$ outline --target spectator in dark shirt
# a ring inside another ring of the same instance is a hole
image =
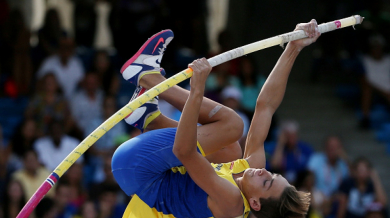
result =
[[[376,202],[384,206],[387,204],[387,198],[381,182],[379,177],[375,169],[373,169],[369,160],[363,157],[360,157],[355,160],[353,164],[352,176],[344,180],[340,186],[339,190],[340,194],[339,201],[339,210],[337,216],[339,218],[364,218],[370,205],[375,202]]]
[[[10,14],[5,25],[3,36],[4,44],[0,46],[0,62],[3,66],[3,70],[7,73],[11,73],[8,78],[9,85],[14,85],[16,92],[12,93],[6,93],[12,97],[16,97],[19,93],[24,95],[28,94],[31,84],[32,80],[32,72],[33,74],[32,64],[30,56],[30,36],[31,34],[24,21],[23,13],[17,9],[13,9]],[[1,40],[1,34],[0,36],[0,42]]]
[[[119,93],[118,92],[120,84],[119,73],[115,72],[113,65],[107,52],[108,51],[102,50],[100,50],[95,53],[93,64],[91,71],[97,73],[101,79],[102,81],[102,87],[103,91],[107,94],[115,95]]]
[[[15,157],[21,161],[26,151],[30,150],[33,148],[33,144],[37,138],[36,123],[33,119],[25,119],[22,123],[16,130],[16,131],[13,136],[10,143],[10,149],[12,150],[12,154],[16,156]]]
[[[35,120],[37,126],[36,131],[38,138],[48,134],[50,122],[57,119],[63,119],[65,122],[65,131],[67,134],[74,125],[74,121],[71,118],[70,107],[62,92],[62,90],[59,86],[57,79],[53,73],[47,73],[39,82],[40,89],[34,94],[30,101],[25,114],[26,118]]]
[[[47,11],[45,17],[43,26],[38,32],[38,37],[39,41],[38,45],[34,48],[33,53],[33,60],[35,64],[36,70],[40,66],[41,62],[47,57],[55,54],[58,50],[60,39],[61,37],[66,35],[66,33],[61,27],[61,23],[59,15],[56,9],[52,8]]]
[[[24,195],[24,191],[22,185],[17,181],[11,181],[8,185],[7,192],[6,190],[6,195],[3,197],[4,201],[3,208],[0,209],[2,209],[2,213],[0,217],[7,218],[12,218],[16,217],[19,212],[23,207],[26,202]]]
[[[313,152],[312,148],[308,143],[301,141],[298,137],[299,124],[294,121],[286,121],[281,124],[281,128],[278,140],[276,144],[272,145],[274,149],[272,157],[270,162],[271,168],[275,171],[282,173],[289,182],[294,182],[296,178],[298,172],[306,169],[310,158]]]

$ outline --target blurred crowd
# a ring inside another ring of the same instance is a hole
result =
[[[0,218],[14,218],[51,172],[87,135],[129,101],[134,89],[122,79],[119,70],[122,64],[135,53],[145,40],[159,30],[169,28],[176,34],[164,57],[163,65],[168,77],[185,68],[193,60],[200,57],[208,57],[230,50],[232,37],[226,29],[218,35],[219,52],[210,52],[207,36],[207,1],[192,1],[190,16],[181,10],[186,7],[186,2],[156,0],[152,1],[126,0],[69,1],[74,5],[73,21],[74,33],[70,34],[63,27],[58,8],[51,8],[46,11],[44,23],[38,31],[33,32],[27,27],[25,16],[20,8],[11,7],[6,0],[0,0],[0,125]],[[265,145],[268,169],[283,175],[300,190],[312,192],[312,202],[308,216],[314,218],[336,217],[340,218],[387,217],[387,197],[375,168],[367,158],[361,157],[351,160],[344,149],[342,136],[324,134],[323,151],[315,151],[311,145],[299,137],[299,123],[293,120],[279,121],[276,114]],[[322,72],[338,70],[357,79],[350,79],[340,85],[339,95],[355,104],[360,127],[365,129],[379,126],[378,122],[384,121],[372,112],[382,107],[382,116],[386,117],[390,100],[390,60],[386,39],[390,39],[390,15],[381,1],[376,0],[366,4],[360,0],[359,14],[367,18],[361,28],[362,42],[367,42],[354,50],[350,43],[332,49],[320,43],[313,57],[313,81],[318,81]],[[91,217],[108,218],[121,217],[130,198],[124,194],[116,183],[111,172],[111,157],[117,146],[141,132],[122,121],[102,137],[80,158],[70,168],[36,208],[32,216],[38,218],[52,218]],[[252,56],[246,56],[215,67],[206,82],[206,96],[233,109],[242,117],[244,124],[243,136],[240,142],[244,146],[258,94],[269,72],[260,72]],[[164,101],[159,101],[162,113],[175,120],[180,119],[180,112]],[[94,43],[98,37],[108,37],[112,39],[112,45],[104,46]],[[188,81],[179,85],[188,89]]]

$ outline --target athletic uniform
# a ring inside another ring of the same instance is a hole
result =
[[[112,161],[112,171],[115,178],[119,185],[126,194],[133,197],[124,213],[123,218],[185,218],[183,217],[203,218],[214,217],[207,205],[207,193],[202,190],[191,178],[172,151],[177,128],[167,128],[150,131],[140,135],[122,144],[115,152]],[[212,164],[217,175],[229,181],[237,187],[232,175],[241,173],[249,167],[248,161],[241,159],[229,163],[221,164]],[[242,193],[244,204],[244,209],[242,217],[246,218],[250,211],[250,206]],[[204,152],[198,143],[198,151],[204,156]]]

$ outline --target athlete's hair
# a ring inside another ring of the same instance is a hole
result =
[[[301,218],[305,217],[309,208],[310,204],[310,193],[299,191],[298,192],[294,186],[289,186],[284,189],[282,194],[279,199],[271,198],[266,199],[260,198],[261,210],[256,211],[251,208],[251,212],[258,218],[277,218],[281,217],[290,218]]]

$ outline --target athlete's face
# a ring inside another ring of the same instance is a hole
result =
[[[256,210],[260,210],[261,206],[259,200],[261,198],[267,199],[268,198],[273,198],[278,199],[281,195],[285,188],[290,185],[286,179],[282,176],[278,174],[274,174],[264,169],[249,168],[245,171],[243,175],[242,182],[243,192],[250,204],[252,208]]]

